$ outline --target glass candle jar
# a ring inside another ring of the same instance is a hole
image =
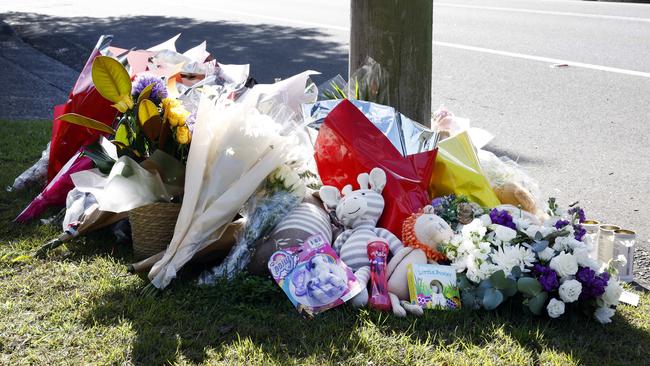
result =
[[[599,224],[598,241],[598,261],[601,263],[607,263],[611,260],[613,256],[613,252],[614,232],[621,229],[619,226],[607,224]]]
[[[581,223],[582,227],[586,230],[586,234],[583,241],[589,245],[591,245],[591,249],[589,255],[592,259],[597,260],[598,258],[598,241],[597,241],[600,222],[595,220],[587,220]]]
[[[634,277],[633,272],[634,250],[636,238],[636,234],[633,230],[620,229],[615,231],[614,234],[613,257],[616,258],[620,255],[624,256],[627,262],[624,266],[617,267],[619,274],[619,281],[629,282],[633,281]]]

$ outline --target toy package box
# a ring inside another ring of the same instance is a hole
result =
[[[329,243],[320,235],[315,235],[310,237],[300,246],[277,251],[272,254],[268,263],[269,270],[276,282],[283,290],[299,312],[311,315],[319,313],[342,304],[357,295],[362,289],[352,270],[341,261]]]
[[[454,268],[450,266],[433,264],[409,264],[407,272],[410,299],[413,304],[418,304],[424,309],[433,309],[448,310],[459,309],[461,305],[459,290],[457,285],[456,272]]]

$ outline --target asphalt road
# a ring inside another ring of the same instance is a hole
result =
[[[447,0],[434,2],[434,43],[433,106],[445,104],[458,115],[471,118],[473,125],[487,129],[497,136],[488,148],[517,160],[540,184],[544,191],[566,204],[579,200],[592,218],[638,231],[640,245],[650,248],[650,126],[650,5],[642,4],[566,1]],[[0,1],[0,18],[10,25],[24,41],[73,70],[79,70],[100,33],[115,34],[115,44],[125,47],[147,47],[181,32],[180,51],[206,38],[209,50],[223,63],[250,63],[252,73],[259,81],[272,81],[274,77],[285,77],[307,69],[323,71],[323,78],[346,73],[349,20],[349,2],[340,0],[215,1],[211,0],[137,2],[127,1],[98,2],[78,0],[26,1]],[[4,73],[0,78],[6,86],[8,76]],[[555,69],[553,64],[569,64]]]

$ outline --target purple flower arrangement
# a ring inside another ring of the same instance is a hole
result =
[[[559,286],[559,282],[557,273],[552,269],[546,266],[536,263],[534,266],[532,271],[534,276],[538,279],[544,291],[549,292],[557,290]]]
[[[550,211],[551,217],[543,220],[521,216],[512,207],[500,206],[487,210],[483,210],[484,214],[478,215],[469,223],[454,229],[454,236],[441,247],[463,280],[461,287],[463,305],[472,308],[481,307],[487,310],[493,310],[509,297],[522,298],[522,305],[537,315],[546,314],[553,319],[562,317],[565,312],[586,309],[591,312],[594,319],[601,323],[610,323],[622,290],[615,275],[615,269],[609,264],[607,272],[599,272],[600,264],[588,254],[589,246],[583,241],[586,231],[580,223],[585,217],[584,211],[577,206],[565,211],[557,209]],[[432,202],[435,212],[449,224],[456,223],[448,218],[456,197],[440,197]],[[555,245],[560,240],[561,245]]]
[[[503,210],[498,210],[495,208],[490,211],[489,215],[491,220],[493,224],[497,224],[508,227],[514,230],[518,229],[517,228],[513,221],[511,214],[507,211]]]
[[[151,94],[151,98],[154,103],[159,104],[162,100],[168,96],[167,89],[162,80],[158,77],[152,75],[142,74],[144,75],[137,76],[133,83],[132,92],[133,97],[134,95],[135,100],[145,88],[153,83]]]

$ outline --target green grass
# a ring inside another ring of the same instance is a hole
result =
[[[319,365],[334,364],[367,365],[411,364],[510,365],[647,364],[650,354],[650,295],[642,294],[640,307],[621,306],[611,325],[602,326],[582,316],[556,321],[528,317],[517,308],[503,308],[496,312],[427,312],[423,318],[399,319],[364,309],[356,310],[346,307],[329,311],[311,320],[302,319],[274,283],[268,279],[244,277],[209,288],[194,286],[188,273],[159,296],[142,296],[141,291],[147,283],[145,278],[126,274],[125,265],[132,260],[130,247],[116,245],[108,233],[102,232],[59,249],[42,260],[26,256],[59,232],[59,227],[38,224],[16,225],[10,222],[36,192],[8,193],[2,190],[0,198],[0,365],[27,364],[48,365],[73,364],[297,364]],[[37,158],[48,140],[49,122],[0,122],[0,186],[4,187]]]

